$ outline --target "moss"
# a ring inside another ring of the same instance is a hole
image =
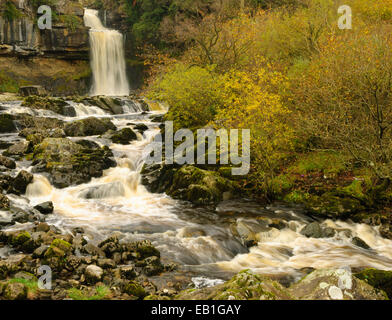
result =
[[[392,271],[386,271],[369,268],[355,274],[356,277],[367,282],[367,283],[376,288],[382,290],[387,294],[389,298],[392,298]]]
[[[171,189],[168,191],[169,195],[198,204],[206,204],[219,202],[223,197],[224,192],[232,191],[234,188],[234,182],[224,178],[217,172],[204,170],[191,166],[185,166],[175,172],[173,178],[173,183]]]
[[[17,235],[12,239],[12,243],[14,246],[18,246],[23,244],[31,239],[31,236],[29,232],[25,231],[26,232],[22,232]]]
[[[295,203],[299,204],[304,203],[309,199],[310,199],[311,195],[309,193],[301,191],[295,190],[287,194],[283,199],[284,201],[290,203]]]
[[[91,291],[93,292],[87,292],[76,288],[72,288],[68,290],[68,297],[72,299],[73,300],[102,300],[107,299],[110,293],[110,289],[108,287],[104,286],[98,286]]]
[[[334,219],[341,218],[347,218],[349,215],[357,213],[366,209],[359,200],[351,198],[342,198],[336,195],[337,194],[332,192],[328,192],[320,196],[311,196],[306,202],[306,207],[309,212],[325,217],[334,218]]]
[[[138,297],[140,299],[144,299],[147,295],[147,294],[143,287],[138,283],[134,281],[130,281],[126,286],[124,291],[128,294],[132,296]]]
[[[309,154],[303,155],[289,170],[290,172],[295,173],[302,174],[306,174],[314,172],[320,172],[326,175],[330,175],[334,176],[346,170],[347,168],[347,158],[341,154],[337,152],[315,152]]]
[[[71,244],[61,239],[54,239],[47,251],[45,253],[45,258],[50,258],[54,257],[61,258],[65,257],[66,254],[70,252],[72,248]]]

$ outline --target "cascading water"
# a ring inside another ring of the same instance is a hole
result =
[[[123,44],[123,37],[121,33],[115,30],[111,30],[104,27],[98,16],[98,11],[89,9],[85,9],[84,20],[86,26],[91,28],[89,33],[90,37],[91,57],[91,65],[93,76],[93,82],[90,94],[94,96],[98,95],[115,96],[127,96],[129,93],[129,86],[126,74],[125,58]]]
[[[105,170],[102,177],[93,179],[85,184],[58,189],[53,186],[47,176],[35,173],[33,183],[29,184],[25,196],[7,195],[16,206],[25,210],[46,201],[53,201],[55,213],[46,217],[46,222],[67,233],[77,227],[82,227],[89,239],[97,242],[115,233],[123,242],[150,239],[161,252],[163,259],[178,263],[187,274],[225,279],[244,269],[250,269],[258,273],[290,281],[296,280],[303,275],[302,268],[333,268],[345,266],[358,267],[371,267],[392,271],[392,241],[381,237],[378,227],[339,221],[324,220],[321,225],[336,230],[336,234],[329,238],[308,238],[301,234],[301,229],[312,220],[299,209],[282,206],[265,208],[256,203],[238,200],[222,202],[217,208],[202,207],[196,208],[190,204],[177,201],[164,194],[151,194],[140,182],[140,174],[145,158],[145,148],[160,131],[158,123],[152,121],[151,113],[162,114],[165,110],[145,112],[141,103],[121,98],[123,113],[114,115],[97,107],[74,101],[67,101],[68,106],[74,109],[76,117],[62,116],[47,110],[34,110],[21,105],[21,100],[0,104],[0,113],[18,114],[23,113],[41,117],[54,117],[67,122],[92,116],[109,118],[118,129],[130,127],[137,132],[136,125],[143,123],[149,128],[142,133],[137,131],[138,140],[128,145],[115,144],[104,136],[68,137],[73,140],[87,139],[111,149],[118,166]],[[283,229],[270,228],[257,234],[259,244],[248,249],[238,237],[239,223],[257,224],[264,219],[276,219],[286,221]],[[5,149],[4,142],[12,144],[23,139],[16,133],[0,134],[0,153]],[[32,172],[32,161],[18,160],[13,171],[14,176],[22,169]],[[368,250],[359,247],[352,243],[353,236],[364,240],[372,249]],[[24,229],[26,225],[16,224],[8,229]],[[0,210],[0,219],[9,216],[8,212]],[[0,249],[0,258],[8,253]]]

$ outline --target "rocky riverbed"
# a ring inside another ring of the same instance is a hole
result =
[[[160,131],[164,109],[135,96],[124,98],[92,97],[77,97],[57,98],[30,96],[23,100],[7,96],[0,104],[0,237],[0,299],[303,299],[386,299],[390,293],[392,262],[392,243],[380,226],[312,215],[303,206],[278,203],[268,206],[240,197],[237,183],[226,176],[225,171],[193,166],[144,166],[145,148]],[[42,290],[37,286],[38,269],[45,265],[52,269],[52,290]]]

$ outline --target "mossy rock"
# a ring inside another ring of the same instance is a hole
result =
[[[31,239],[31,236],[29,232],[25,231],[18,234],[12,238],[12,245],[15,246],[19,246],[23,245],[23,244]]]
[[[126,284],[124,291],[128,294],[132,296],[134,296],[140,299],[144,299],[147,295],[147,294],[145,290],[140,284],[135,281],[131,281]]]
[[[50,246],[45,253],[45,258],[54,258],[54,257],[58,258],[62,258],[64,257],[72,251],[72,245],[69,243],[61,239],[54,239]]]
[[[303,278],[298,282],[290,286],[289,290],[291,294],[297,297],[301,300],[388,300],[385,292],[376,289],[367,283],[354,276],[348,269],[320,269],[312,272]]]
[[[90,136],[101,135],[110,130],[116,131],[117,129],[115,125],[108,119],[100,119],[93,117],[88,118],[72,122],[65,125],[64,130],[67,136],[75,137]]]
[[[196,204],[209,204],[216,203],[222,200],[224,192],[230,192],[234,190],[233,182],[222,177],[218,172],[203,170],[193,166],[184,166],[175,172],[173,178],[173,182],[168,194],[176,198],[189,201]]]
[[[146,240],[144,241],[138,242],[136,245],[136,252],[139,258],[144,259],[155,256],[158,257],[160,257],[160,252],[152,245],[150,241]]]
[[[75,116],[75,110],[66,103],[63,99],[59,98],[47,97],[33,96],[29,96],[24,99],[22,105],[34,109],[48,110],[53,112],[59,114],[66,116]]]
[[[306,201],[305,205],[308,212],[312,214],[324,217],[335,219],[346,218],[349,216],[364,210],[366,209],[358,199],[346,197],[347,198],[342,198],[338,196],[334,193],[325,193],[321,196],[313,196]]]
[[[46,172],[50,173],[50,178],[53,185],[58,188],[63,188],[88,182],[93,178],[102,177],[103,171],[116,165],[115,161],[111,159],[113,155],[108,147],[98,148],[89,148],[65,138],[48,138],[34,148],[33,159],[36,165],[35,172]]]
[[[193,290],[186,290],[180,293],[175,299],[178,300],[291,300],[296,299],[284,287],[277,282],[265,277],[254,274],[247,270],[246,270],[239,273],[226,283],[215,287]]]
[[[384,291],[388,296],[390,299],[392,296],[392,271],[377,270],[377,269],[370,268],[368,269],[363,270],[360,272],[355,274],[356,277],[362,280],[363,280],[371,286]]]
[[[14,123],[12,115],[4,114],[0,114],[0,133],[9,133],[14,132],[16,131],[16,127]]]
[[[125,128],[111,135],[110,139],[111,139],[113,143],[122,144],[122,145],[126,145],[135,140],[137,140],[137,136],[135,132],[131,129],[129,128]]]

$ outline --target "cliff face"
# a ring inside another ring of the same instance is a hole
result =
[[[52,30],[39,30],[37,20],[40,16],[34,4],[38,1],[28,0],[0,0],[0,93],[2,89],[2,81],[10,81],[17,84],[15,88],[22,85],[36,84],[44,86],[52,95],[87,94],[90,86],[91,76],[89,61],[89,29],[85,27],[83,21],[84,7],[95,8],[99,10],[102,21],[107,27],[119,30],[124,34],[127,60],[127,72],[132,88],[135,89],[141,85],[143,76],[142,63],[133,59],[135,51],[124,8],[116,1],[110,2],[112,7],[97,6],[97,0],[48,0],[47,2],[52,9]]]
[[[12,18],[8,18],[3,7],[3,14],[0,13],[0,54],[3,55],[24,57],[37,56],[54,57],[67,60],[88,60],[88,54],[89,50],[88,41],[88,28],[84,27],[83,22],[84,7],[77,1],[61,0],[56,1],[56,5],[52,6],[53,18],[53,26],[51,30],[39,30],[37,23],[37,17],[36,8],[27,0],[8,0],[16,9]]]

